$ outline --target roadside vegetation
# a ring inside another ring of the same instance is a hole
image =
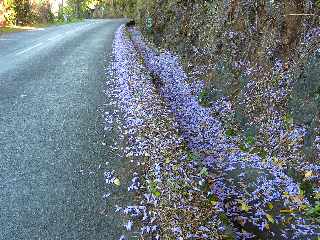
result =
[[[44,27],[51,25],[61,24],[75,22],[85,18],[119,17],[124,16],[126,5],[126,1],[122,1],[114,0],[116,1],[98,0],[5,0],[0,2],[0,32],[7,32],[22,31],[28,29]]]

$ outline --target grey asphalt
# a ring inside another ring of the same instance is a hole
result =
[[[103,194],[110,191],[104,182],[103,171],[108,168],[125,169],[126,165],[119,160],[117,154],[109,147],[114,143],[122,144],[118,134],[104,135],[102,115],[106,99],[103,90],[106,78],[104,69],[108,63],[115,31],[123,20],[87,20],[82,22],[32,31],[0,35],[0,239],[118,239],[123,227],[121,221],[113,212],[112,204],[126,201],[125,196],[114,196],[109,202],[101,198]],[[106,161],[110,161],[110,166],[106,166]]]

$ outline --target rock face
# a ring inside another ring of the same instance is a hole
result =
[[[194,86],[188,84],[186,75],[180,65],[178,58],[167,51],[159,52],[145,44],[140,33],[133,29],[130,33],[135,46],[143,57],[144,64],[155,80],[159,92],[170,108],[179,126],[179,130],[189,149],[199,155],[198,163],[202,157],[205,168],[200,171],[201,175],[205,174],[206,178],[200,181],[202,188],[220,209],[232,222],[237,227],[247,232],[245,236],[236,230],[239,239],[247,239],[250,234],[263,239],[269,239],[275,236],[279,239],[313,239],[320,232],[317,224],[306,216],[304,209],[308,208],[309,203],[304,194],[300,194],[300,187],[292,178],[288,176],[285,169],[260,149],[252,149],[253,139],[247,136],[245,148],[237,145],[237,138],[230,138],[231,134],[223,131],[223,125],[207,108],[200,105],[193,93],[195,91]],[[228,111],[228,105],[217,102],[213,103],[218,107],[217,111],[221,114]],[[220,239],[216,237],[212,239]]]
[[[276,157],[281,162],[289,168],[295,168],[303,178],[306,163],[311,164],[319,164],[316,159],[319,153],[317,142],[319,134],[319,69],[320,17],[320,9],[317,1],[301,0],[269,1],[239,0],[217,1],[166,1],[146,1],[137,6],[137,20],[145,34],[156,47],[173,51],[180,56],[184,69],[188,74],[188,80],[191,84],[204,86],[196,94],[203,105],[209,108],[216,102],[222,99],[226,99],[230,102],[233,113],[225,119],[218,110],[212,113],[219,115],[227,128],[245,142],[248,137],[253,146],[265,155]],[[152,27],[150,32],[150,22]]]
[[[189,92],[213,117],[221,122],[221,131],[242,152],[258,156],[263,164],[267,163],[297,183],[295,195],[291,200],[299,202],[303,198],[315,208],[319,208],[320,192],[320,80],[319,76],[320,44],[320,9],[316,1],[290,0],[280,1],[230,0],[224,1],[169,1],[159,0],[157,1],[145,1],[137,5],[136,18],[144,35],[154,47],[163,49],[158,56],[144,60],[147,65],[149,61],[159,69],[162,80],[168,81],[173,78],[172,89],[176,89],[180,86],[175,79],[180,77],[191,86]],[[174,73],[167,71],[165,62],[172,64],[181,62],[185,76],[175,69]],[[239,167],[233,166],[236,170],[226,175],[234,183],[238,182]],[[191,139],[191,148],[201,141],[196,135],[186,134],[186,138]],[[231,184],[212,189],[213,192],[223,188],[244,191],[241,187],[236,187]],[[270,213],[275,209],[281,216],[287,214],[287,209],[271,208]],[[262,179],[259,172],[251,182],[256,183]],[[265,207],[254,213],[259,214],[270,206]],[[272,223],[273,219],[267,214],[267,222]],[[214,125],[211,121],[205,129],[210,129]],[[164,82],[159,81],[158,85],[162,90]],[[181,89],[176,95],[187,92]],[[171,53],[178,55],[177,61]],[[242,205],[242,210],[246,211],[246,205]],[[282,186],[279,191],[286,195],[287,191],[281,191]],[[271,238],[263,235],[259,236],[266,239]],[[227,167],[221,164],[221,170]],[[194,121],[202,126],[201,121]],[[193,147],[198,152],[203,150]],[[215,164],[212,169],[219,169]],[[186,127],[181,123],[181,128]],[[206,131],[202,135],[207,136]],[[244,168],[250,170],[249,166]],[[276,229],[275,234],[279,235]],[[179,103],[179,99],[174,100]]]
[[[316,152],[312,147],[313,142],[314,143],[317,136],[317,129],[319,132],[319,120],[320,98],[320,52],[319,49],[316,53],[308,57],[305,64],[304,68],[301,72],[299,76],[296,77],[292,93],[290,97],[289,104],[289,109],[293,114],[293,118],[299,123],[308,126],[308,134],[305,139],[304,144],[304,150],[308,157],[314,160],[318,159]]]

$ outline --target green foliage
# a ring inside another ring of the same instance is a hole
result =
[[[314,218],[320,218],[320,202],[318,201],[317,201],[314,207],[310,208],[308,211],[308,215]]]
[[[207,177],[208,175],[208,169],[205,167],[203,167],[200,172],[200,176]]]
[[[239,147],[240,150],[244,152],[248,152],[249,150],[244,144],[240,144]]]
[[[235,130],[231,128],[227,129],[225,133],[227,137],[232,137],[237,135],[237,134],[236,130]]]
[[[293,118],[291,114],[289,113],[287,113],[284,117],[283,119],[286,127],[288,130],[293,124]]]
[[[256,141],[254,134],[252,131],[252,130],[249,129],[244,138],[242,143],[239,144],[239,149],[242,151],[247,152],[251,152],[251,153],[259,155],[261,158],[265,158],[267,154],[267,152],[262,148],[257,147],[253,148],[254,145]]]
[[[51,10],[51,5],[49,0],[37,0],[33,1],[27,0],[4,0],[3,5],[3,9],[0,9],[4,14],[5,21],[7,25],[12,25],[16,24],[23,25],[37,23],[55,23],[64,22],[64,16],[66,16],[69,22],[73,22],[77,19],[80,19],[85,17],[89,17],[93,9],[98,6],[107,4],[105,0],[64,0],[64,7],[59,9],[57,20]]]
[[[314,196],[313,197],[314,193],[314,186],[312,182],[307,180],[303,180],[301,184],[300,185],[300,190],[303,194],[306,197],[311,200],[313,200]]]
[[[149,184],[149,189],[152,194],[157,197],[160,197],[161,194],[159,190],[158,189],[157,182],[155,181],[151,181]]]
[[[232,225],[232,224],[228,217],[225,213],[220,213],[219,216],[220,221],[222,222],[225,228],[223,238],[223,240],[235,240],[236,238],[235,234],[230,226]]]
[[[187,160],[190,161],[196,161],[200,160],[200,156],[196,153],[194,153],[190,151],[187,153]]]
[[[222,222],[222,223],[227,224],[231,224],[231,223],[228,217],[223,213],[222,212],[219,216],[219,217]]]
[[[256,154],[263,159],[264,159],[268,156],[268,152],[263,148],[259,147],[254,147],[251,151],[250,153]]]
[[[124,5],[124,15],[126,16],[133,17],[135,13],[135,11],[137,4],[137,0],[129,0],[125,1],[126,3]]]
[[[215,205],[218,203],[219,199],[217,196],[211,193],[208,193],[207,196],[208,201],[209,199],[210,204]]]
[[[251,146],[252,145],[255,143],[255,138],[252,134],[248,134],[246,137],[245,141],[246,143],[247,144]]]
[[[6,25],[22,24],[23,25],[35,23],[43,23],[54,22],[54,16],[51,10],[50,5],[48,0],[38,0],[32,2],[28,0],[4,0],[3,5],[4,9],[3,9]]]
[[[31,5],[29,1],[30,0],[15,0],[14,3],[14,10],[16,14],[16,19],[18,23],[23,25],[26,24],[31,23],[32,19],[32,16]]]
[[[13,25],[15,23],[16,17],[16,13],[14,9],[14,0],[4,0],[3,6],[4,6],[3,12],[4,10],[4,15],[5,21],[7,25]]]
[[[71,19],[74,15],[75,17],[75,12],[73,7],[69,6],[65,6],[62,11],[64,12],[62,13],[68,17],[68,19]]]
[[[203,89],[200,93],[198,97],[198,100],[201,105],[205,107],[209,107],[211,104],[211,100],[210,93],[208,89]]]

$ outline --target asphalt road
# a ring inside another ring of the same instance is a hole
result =
[[[123,20],[87,20],[79,23],[47,28],[35,31],[15,33],[0,36],[0,239],[118,239],[123,227],[121,222],[112,211],[111,203],[102,199],[102,195],[108,190],[104,182],[103,173],[107,160],[115,168],[126,168],[117,158],[117,154],[110,149],[111,144],[119,140],[117,135],[104,136],[102,115],[105,98],[103,88],[106,80],[104,68],[107,64],[112,48],[114,32]],[[116,196],[112,202],[124,201]]]

